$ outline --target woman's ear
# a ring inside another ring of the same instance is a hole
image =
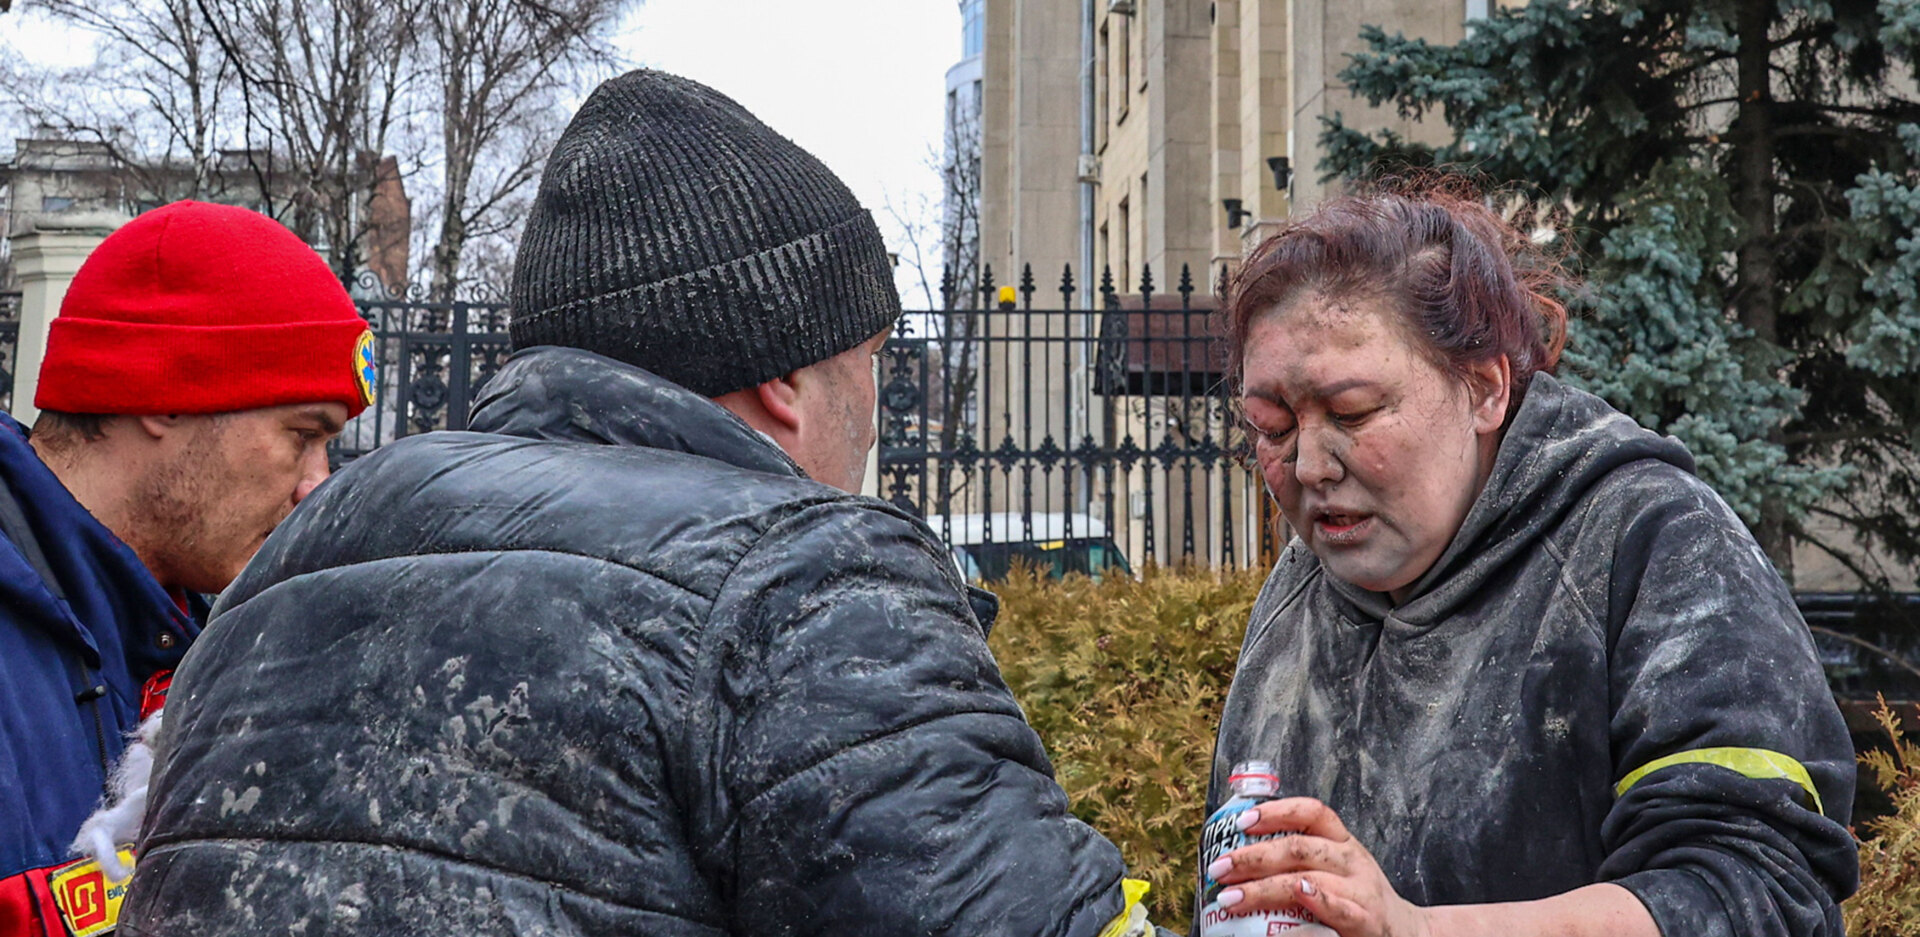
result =
[[[1474,430],[1478,434],[1496,433],[1505,425],[1508,407],[1513,394],[1511,362],[1507,356],[1501,355],[1494,358],[1472,364],[1468,369],[1468,386],[1473,402]]]

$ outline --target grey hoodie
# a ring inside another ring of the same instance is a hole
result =
[[[1405,898],[1422,905],[1538,899],[1600,881],[1618,882],[1643,900],[1667,937],[1843,934],[1838,903],[1857,886],[1857,854],[1847,828],[1855,775],[1851,743],[1789,592],[1739,518],[1692,472],[1692,459],[1677,441],[1647,432],[1600,400],[1537,375],[1502,444],[1489,480],[1449,547],[1401,605],[1331,577],[1297,539],[1282,555],[1256,604],[1219,733],[1208,808],[1225,800],[1228,768],[1246,758],[1271,758],[1281,774],[1281,794],[1318,797],[1334,808]]]

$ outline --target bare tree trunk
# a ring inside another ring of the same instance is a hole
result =
[[[271,214],[319,247],[342,280],[350,280],[377,261],[390,285],[406,259],[403,247],[374,256],[372,201],[393,204],[395,175],[383,161],[393,156],[403,179],[424,178],[421,167],[444,166],[444,176],[427,180],[428,204],[440,203],[430,266],[437,295],[451,298],[471,272],[475,238],[507,238],[517,229],[552,140],[564,121],[563,100],[618,59],[610,38],[622,14],[639,0],[448,0],[432,3],[385,0],[41,0],[48,15],[102,37],[104,54],[89,68],[57,71],[0,61],[0,97],[76,140],[100,142],[123,171],[128,200],[221,199],[235,181],[249,189],[238,200]],[[236,179],[220,155],[231,147],[240,150],[247,176]],[[481,259],[495,259],[505,251],[491,240]],[[420,150],[395,154],[394,143]]]
[[[977,390],[980,366],[977,360],[979,311],[984,302],[979,295],[980,269],[979,219],[981,190],[981,147],[978,102],[970,99],[954,104],[961,110],[949,115],[947,149],[943,171],[946,206],[942,232],[943,256],[951,289],[944,294],[942,377],[946,390],[942,435],[943,447],[951,452],[965,426],[969,407]]]
[[[1778,344],[1778,316],[1774,144],[1772,122],[1771,47],[1769,30],[1777,5],[1770,0],[1743,0],[1738,10],[1736,28],[1739,44],[1737,56],[1738,133],[1732,135],[1736,165],[1735,203],[1745,229],[1737,253],[1737,280],[1733,299],[1739,321],[1752,332],[1756,340],[1770,346]],[[1779,494],[1763,495],[1756,537],[1789,584],[1793,577],[1792,546],[1784,500]],[[1776,443],[1784,440],[1784,427],[1774,427],[1771,438]]]
[[[18,72],[0,85],[29,121],[50,127],[68,138],[101,143],[118,166],[129,201],[168,201],[182,197],[207,198],[214,193],[213,167],[218,145],[222,94],[233,78],[212,41],[194,0],[44,0],[38,8],[55,21],[96,35],[106,52],[89,67],[55,72]]]
[[[434,299],[447,303],[455,299],[459,286],[461,257],[467,236],[466,219],[468,189],[475,156],[468,144],[473,127],[460,117],[459,109],[468,101],[468,69],[471,20],[459,14],[470,11],[474,3],[450,2],[439,7],[433,17],[437,25],[444,24],[444,28],[434,30],[447,65],[442,68],[442,147],[446,162],[441,225],[432,258]]]
[[[372,196],[378,168],[410,84],[409,63],[415,36],[411,11],[383,0],[196,0],[238,76],[248,115],[244,133],[267,208],[305,238],[325,243],[327,262],[345,282],[353,279],[366,255],[367,218],[363,203]],[[258,164],[259,151],[265,151],[265,166]]]
[[[607,35],[632,0],[448,0],[427,7],[422,48],[434,76],[444,171],[440,225],[432,256],[433,291],[437,300],[454,300],[467,274],[463,267],[470,238],[499,233],[516,226],[519,216],[508,205],[536,184],[548,141],[557,134],[553,103],[561,89],[614,59]]]

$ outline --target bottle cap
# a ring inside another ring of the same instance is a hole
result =
[[[1244,796],[1272,796],[1278,791],[1278,776],[1271,761],[1257,760],[1238,763],[1233,768],[1228,778],[1229,785],[1235,793]]]

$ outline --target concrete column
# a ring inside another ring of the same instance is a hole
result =
[[[1275,188],[1269,158],[1289,155],[1289,143],[1293,122],[1289,101],[1297,86],[1290,75],[1302,51],[1294,43],[1302,3],[1295,0],[1248,0],[1240,5],[1240,135],[1239,186],[1244,209],[1252,215],[1238,232],[1243,254],[1275,232],[1292,211],[1291,193]]]
[[[1292,164],[1295,170],[1294,203],[1308,209],[1337,194],[1337,187],[1321,183],[1319,163],[1324,153],[1319,144],[1322,118],[1340,114],[1348,127],[1365,132],[1389,129],[1416,143],[1441,144],[1452,138],[1450,130],[1438,115],[1424,122],[1400,117],[1391,105],[1375,108],[1347,88],[1338,77],[1353,55],[1367,50],[1359,35],[1363,24],[1386,24],[1388,30],[1443,45],[1453,45],[1464,39],[1467,6],[1459,0],[1287,0],[1291,13],[1292,83]]]
[[[883,423],[880,413],[880,407],[876,406],[874,414],[875,430],[875,443],[867,450],[865,469],[860,494],[881,499],[886,497],[881,488],[882,479],[879,461],[880,447],[880,435],[883,430]],[[883,392],[887,382],[882,364],[883,359],[876,359],[873,369],[877,393]]]
[[[14,359],[14,378],[11,409],[14,418],[30,426],[39,412],[33,405],[50,322],[56,317],[71,281],[88,255],[105,237],[128,219],[112,213],[78,213],[38,217],[29,229],[12,237],[12,255],[21,289],[20,328]]]
[[[1238,264],[1242,252],[1237,230],[1228,228],[1223,203],[1228,198],[1244,198],[1240,168],[1241,146],[1242,92],[1240,46],[1240,0],[1217,0],[1212,37],[1213,90],[1212,105],[1213,139],[1213,183],[1208,202],[1205,206],[1207,227],[1211,234],[1212,254],[1203,285],[1210,292],[1222,271]]]

